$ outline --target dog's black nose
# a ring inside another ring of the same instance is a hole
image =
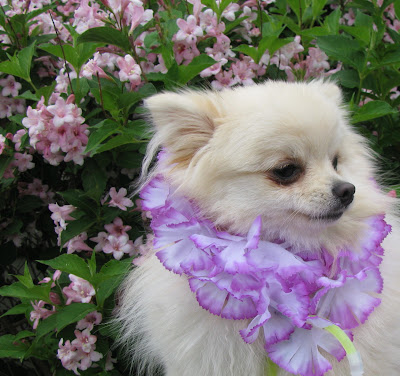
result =
[[[355,191],[355,187],[353,184],[346,182],[338,182],[333,186],[332,191],[333,195],[338,198],[344,207],[347,207],[353,200]]]

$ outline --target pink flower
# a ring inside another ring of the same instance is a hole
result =
[[[91,335],[89,329],[86,329],[81,332],[79,330],[75,330],[74,333],[76,337],[76,339],[72,341],[72,345],[86,353],[90,353],[95,346],[93,346],[96,342],[97,341],[97,337],[95,335]]]
[[[116,217],[113,222],[113,223],[106,225],[104,227],[109,233],[111,235],[118,236],[126,234],[127,231],[131,230],[132,227],[130,226],[124,226],[121,218],[117,217]]]
[[[121,208],[119,209],[126,211],[128,206],[129,207],[133,207],[133,203],[130,199],[125,197],[128,191],[124,188],[119,189],[118,193],[115,187],[112,187],[109,192],[111,199],[109,203],[109,206]]]
[[[88,233],[84,232],[69,240],[64,246],[64,248],[67,248],[67,253],[70,254],[76,251],[78,252],[83,251],[92,251],[92,247],[91,249],[86,243],[84,243],[87,239],[87,234]]]
[[[2,95],[6,97],[11,95],[13,97],[18,96],[18,91],[21,89],[22,85],[18,82],[16,82],[14,76],[10,75],[6,77],[8,78],[2,79],[0,80],[0,84],[3,88],[1,92]]]
[[[130,55],[125,55],[125,58],[120,57],[117,59],[117,63],[120,70],[118,74],[119,78],[122,82],[130,81],[129,82],[134,85],[139,85],[141,82],[141,68]]]
[[[77,370],[79,366],[79,362],[80,358],[76,348],[71,344],[69,340],[66,341],[64,346],[63,343],[63,337],[59,342],[59,348],[57,352],[57,357],[61,360],[63,367],[67,369],[68,370],[72,370],[76,375],[80,375],[79,374]]]
[[[55,313],[55,308],[54,306],[52,311],[51,311],[45,308],[44,309],[45,302],[41,300],[39,302],[35,301],[35,303],[31,302],[32,305],[34,309],[30,314],[30,320],[34,322],[33,325],[33,329],[36,329],[38,325],[40,319],[45,319],[51,315]]]
[[[69,277],[72,282],[68,287],[63,287],[63,293],[67,296],[67,300],[66,304],[68,305],[74,302],[89,303],[94,295],[95,295],[95,291],[92,285],[87,281],[74,275],[70,274]]]
[[[95,246],[94,250],[97,252],[102,250],[107,243],[108,245],[108,236],[110,235],[104,232],[100,232],[97,236],[89,239],[97,243],[99,243]]]
[[[117,361],[117,359],[112,358],[112,353],[110,350],[107,354],[107,356],[105,366],[105,370],[108,371],[112,370],[114,368],[113,363],[116,363]]]
[[[103,252],[108,254],[112,253],[114,258],[118,260],[121,259],[124,253],[130,253],[134,250],[133,244],[129,239],[128,235],[122,235],[117,237],[112,235],[111,234],[108,238],[108,243],[104,246],[103,251]]]
[[[75,219],[68,214],[70,214],[76,209],[74,206],[70,205],[59,206],[56,202],[56,204],[49,204],[48,209],[53,213],[51,217],[56,225],[58,225],[63,229],[65,230],[67,225],[66,222],[68,220],[73,220]]]
[[[24,172],[29,169],[31,169],[36,165],[32,162],[33,156],[30,154],[26,153],[22,154],[18,152],[14,154],[14,157],[13,166],[16,166],[20,172]]]
[[[27,133],[26,130],[22,129],[20,130],[18,130],[13,137],[12,141],[15,143],[15,150],[18,151],[19,151],[21,144],[21,140],[23,136]]]
[[[195,43],[197,41],[197,37],[203,36],[203,31],[201,27],[197,25],[196,19],[193,15],[189,15],[186,21],[182,19],[177,19],[177,24],[180,29],[175,36],[176,41],[184,41],[189,44]]]
[[[222,71],[215,75],[216,80],[212,81],[211,85],[212,85],[213,88],[217,90],[221,90],[226,87],[230,87],[238,83],[238,81],[237,77],[233,77],[233,72],[234,71],[231,70],[227,71]]]
[[[0,134],[0,155],[1,155],[6,146],[6,138],[4,136]]]
[[[94,326],[100,324],[102,320],[102,314],[96,311],[89,313],[85,318],[79,321],[78,322],[76,326],[77,329],[81,330],[85,329],[92,330]]]
[[[196,44],[194,43],[188,43],[185,41],[175,41],[173,48],[176,60],[179,65],[183,63],[185,65],[189,64],[193,59],[195,57],[200,55],[200,51],[197,48]]]

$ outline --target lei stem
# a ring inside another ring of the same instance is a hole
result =
[[[278,374],[279,366],[273,362],[270,358],[267,357],[267,364],[266,371],[265,375],[268,376],[277,376]]]
[[[361,358],[354,345],[350,339],[347,335],[339,326],[333,324],[324,328],[324,329],[330,333],[340,342],[344,349],[346,353],[350,366],[351,376],[363,376],[364,372],[363,371],[363,366]]]

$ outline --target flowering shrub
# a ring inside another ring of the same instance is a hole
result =
[[[0,293],[3,297],[0,357],[24,361],[21,365],[15,361],[12,367],[39,368],[42,374],[122,375],[126,370],[122,357],[112,346],[116,333],[107,323],[113,315],[118,285],[132,264],[139,265],[152,239],[143,240],[145,213],[140,213],[140,202],[128,194],[129,185],[137,177],[149,135],[140,100],[162,90],[178,88],[186,85],[209,86],[217,90],[238,85],[251,85],[266,79],[304,80],[329,76],[341,84],[352,115],[351,121],[384,159],[383,167],[396,177],[400,176],[400,135],[398,108],[400,104],[399,2],[387,0],[356,0],[350,3],[321,0],[278,0],[233,2],[229,0],[150,1],[130,0],[70,0],[50,1],[0,0],[0,249],[0,260],[3,286]]]

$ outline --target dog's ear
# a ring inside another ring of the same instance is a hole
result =
[[[187,91],[178,93],[164,93],[156,95],[145,100],[145,106],[149,110],[155,130],[155,136],[159,145],[167,150],[172,162],[187,165],[190,161],[195,153],[208,143],[214,132],[220,115],[217,104],[218,98],[218,94],[211,92],[206,92]]]
[[[314,84],[318,86],[319,91],[327,97],[332,100],[338,105],[342,105],[342,94],[340,89],[334,82],[330,81],[325,81],[319,80],[314,82]]]

